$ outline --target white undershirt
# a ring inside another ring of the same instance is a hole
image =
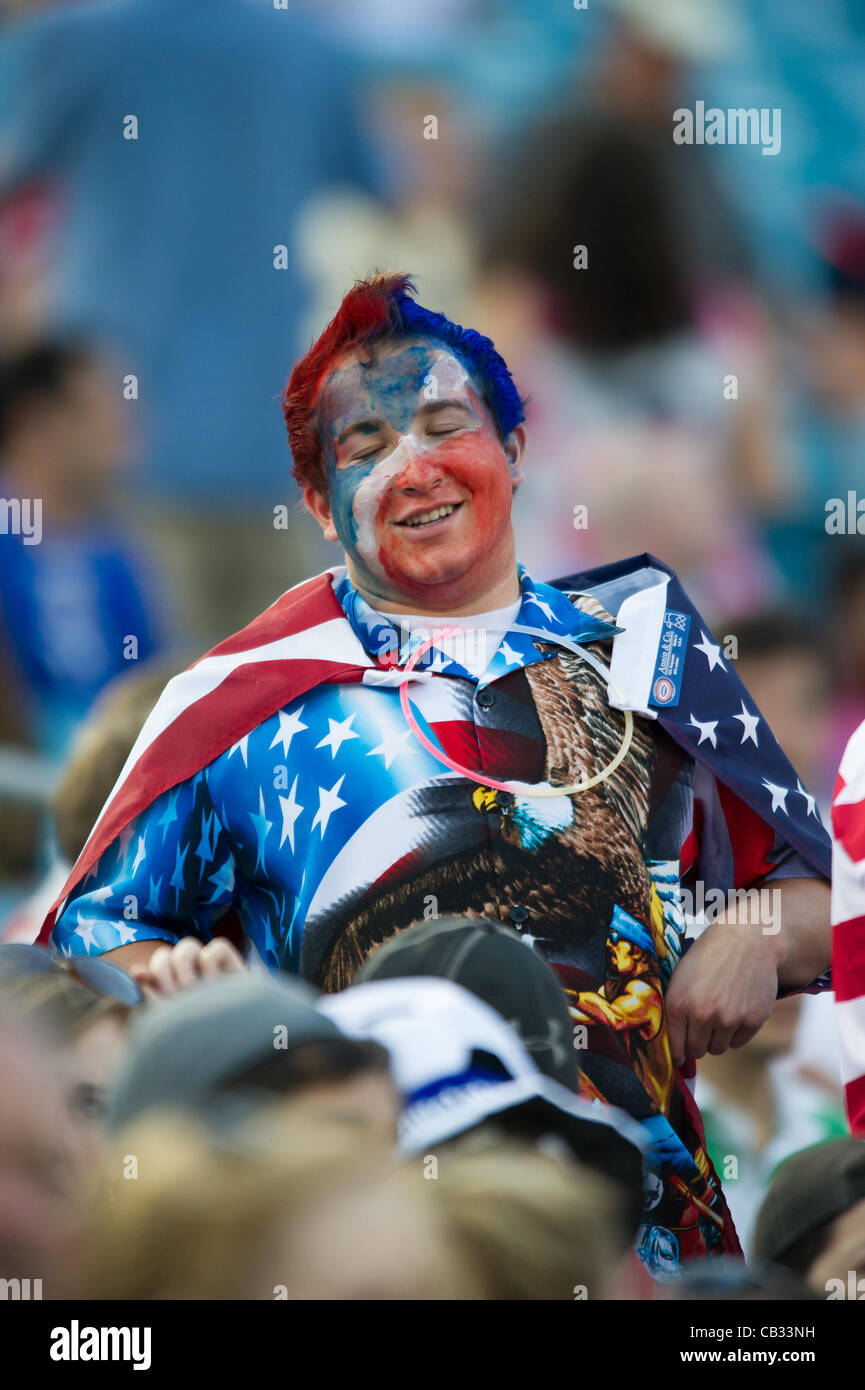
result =
[[[483,673],[518,614],[522,604],[522,597],[507,606],[482,613],[453,617],[445,615],[421,615],[390,612],[386,610],[373,610],[406,633],[423,632],[430,637],[439,629],[458,627],[471,637],[461,634],[435,642],[437,648],[479,678]]]

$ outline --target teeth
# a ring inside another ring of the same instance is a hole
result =
[[[402,524],[409,526],[413,526],[424,525],[449,515],[455,510],[456,504],[449,504],[430,511],[416,515]]]

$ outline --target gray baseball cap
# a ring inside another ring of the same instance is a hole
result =
[[[489,919],[451,916],[421,921],[397,933],[371,953],[355,976],[352,984],[411,977],[436,977],[454,981],[496,1010],[515,1029],[538,1069],[575,1092],[579,1085],[578,1059],[573,1044],[573,1026],[562,984],[547,961],[513,930]]]
[[[318,992],[293,976],[232,976],[203,981],[175,996],[143,1007],[133,1023],[129,1050],[120,1068],[109,1103],[109,1124],[115,1131],[148,1109],[169,1108],[204,1111],[219,1097],[221,1088],[258,1063],[306,1043],[345,1037],[337,1025],[315,1008]]]
[[[786,1256],[799,1241],[826,1226],[865,1198],[865,1139],[850,1136],[834,1139],[797,1152],[782,1163],[773,1179],[757,1216],[753,1243],[755,1258],[784,1265]]]

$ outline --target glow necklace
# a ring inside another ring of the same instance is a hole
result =
[[[624,709],[625,727],[622,742],[615,756],[602,770],[589,779],[570,785],[558,786],[499,781],[482,772],[474,771],[451,759],[426,736],[412,713],[408,693],[408,681],[400,683],[399,696],[402,710],[411,731],[424,748],[439,762],[455,773],[484,786],[516,795],[542,797],[570,795],[590,789],[607,779],[619,766],[627,754],[633,735],[633,715],[630,709]],[[510,630],[540,637],[548,642],[562,645],[582,657],[600,673],[609,692],[611,683],[609,669],[593,654],[561,637],[554,638],[542,630],[515,625]],[[411,674],[420,659],[432,646],[446,638],[464,632],[459,626],[439,630],[415,649],[403,669],[406,676]],[[613,688],[613,693],[622,699],[618,686]]]

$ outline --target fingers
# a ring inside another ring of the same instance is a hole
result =
[[[233,944],[225,938],[215,938],[203,945],[196,937],[184,937],[174,945],[162,944],[155,949],[146,965],[133,965],[129,971],[138,981],[149,998],[167,997],[187,988],[198,980],[228,974],[246,973],[247,968],[243,958]]]
[[[246,963],[237,948],[225,937],[215,937],[203,947],[200,954],[200,971],[202,976],[206,978],[224,974],[247,974]]]

